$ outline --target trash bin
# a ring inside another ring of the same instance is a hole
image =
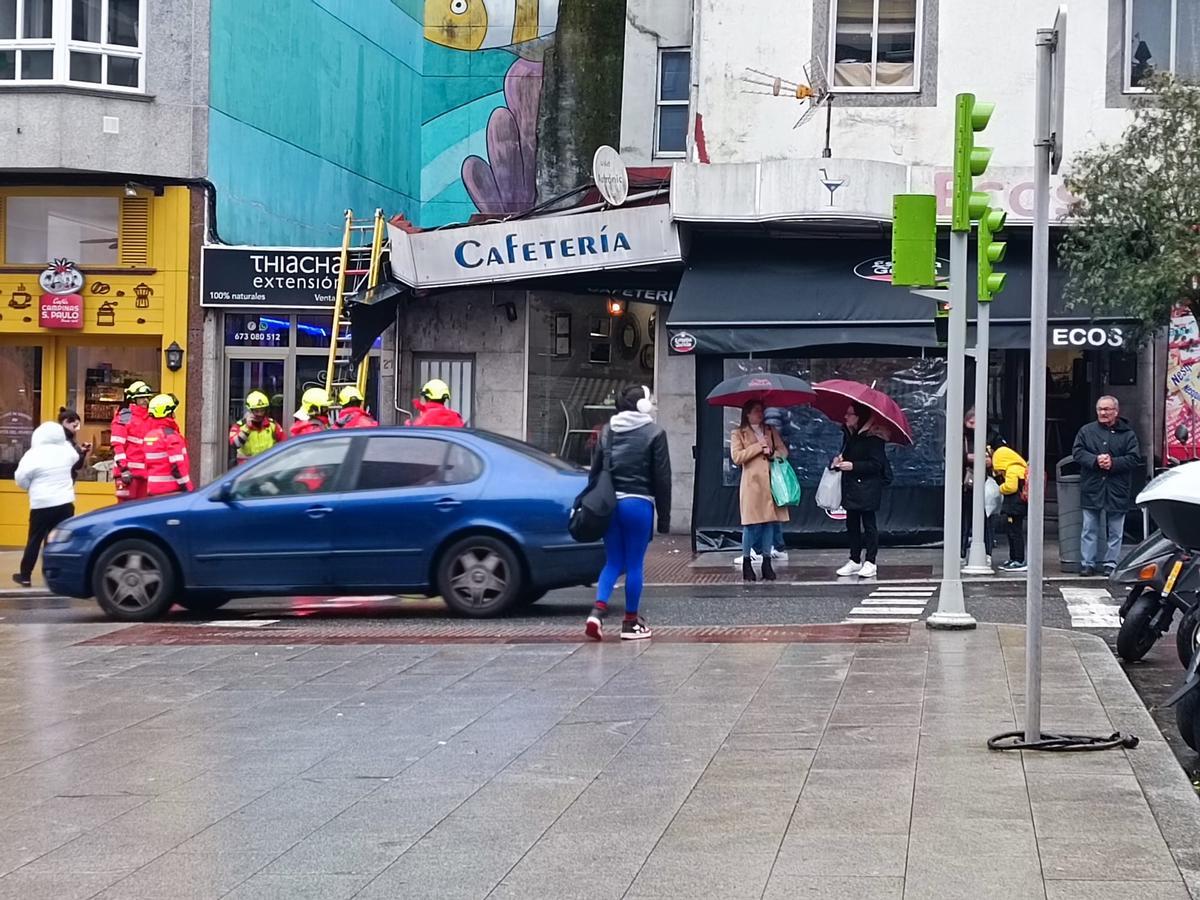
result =
[[[1071,457],[1065,457],[1056,463],[1056,478],[1058,521],[1058,540],[1061,569],[1065,572],[1079,572],[1081,561],[1081,543],[1082,519],[1080,475],[1078,463]]]

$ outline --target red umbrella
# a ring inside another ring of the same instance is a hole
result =
[[[843,422],[847,407],[853,402],[873,410],[875,421],[887,430],[889,442],[911,447],[913,443],[910,426],[902,409],[891,397],[873,388],[854,381],[835,379],[817,383],[813,386],[816,396],[812,406],[837,423]]]

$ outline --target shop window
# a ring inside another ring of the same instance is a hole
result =
[[[109,480],[112,465],[111,424],[113,416],[123,403],[124,387],[135,380],[142,380],[157,388],[160,378],[159,350],[150,346],[115,347],[69,346],[67,352],[67,391],[64,405],[77,411],[82,419],[79,441],[93,444],[93,452],[88,465],[79,473],[79,481]]]
[[[296,347],[326,348],[330,346],[332,338],[333,316],[329,315],[300,314],[296,318]]]
[[[36,347],[0,345],[0,479],[12,479],[21,457],[29,448],[32,432],[41,421],[42,387],[42,348]]]
[[[830,67],[832,89],[848,91],[912,91],[918,88],[916,61],[919,57],[920,7],[918,0],[832,0],[831,54]]]
[[[112,265],[118,262],[118,223],[121,205],[116,197],[72,197],[8,196],[3,204],[5,245],[5,261],[11,265],[45,265],[52,259],[65,257],[76,262],[82,267],[89,265]]]
[[[130,92],[144,91],[144,42],[145,0],[0,0],[0,84],[38,84],[57,83]]]
[[[665,49],[660,51],[656,106],[655,141],[655,155],[661,157],[682,157],[686,154],[689,117],[690,74],[690,51],[686,49]]]
[[[290,343],[290,318],[286,316],[265,314],[238,314],[226,313],[224,317],[225,347],[255,348],[288,347]]]
[[[1171,74],[1186,80],[1195,80],[1200,74],[1200,6],[1190,0],[1130,0],[1126,5],[1125,35],[1126,59],[1125,91],[1145,90],[1150,79],[1157,75]]]
[[[444,441],[427,438],[391,436],[369,438],[360,466],[356,490],[381,490],[464,483],[479,477],[482,467],[474,455],[457,445]],[[449,465],[452,457],[455,465]]]
[[[343,465],[349,445],[349,439],[333,439],[313,442],[259,463],[233,483],[232,496],[238,500],[256,500],[274,497],[333,492],[335,488],[339,469]]]

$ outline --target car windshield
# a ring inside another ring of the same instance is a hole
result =
[[[580,471],[579,467],[555,456],[549,454],[527,443],[508,437],[488,432],[476,431],[478,436],[491,442],[515,451],[533,460],[549,467],[557,471],[568,473],[576,473]]]

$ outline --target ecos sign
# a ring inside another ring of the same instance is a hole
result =
[[[1122,328],[1114,326],[1106,327],[1092,326],[1094,327],[1055,327],[1051,329],[1051,345],[1058,347],[1124,348],[1125,344],[1125,336]]]

